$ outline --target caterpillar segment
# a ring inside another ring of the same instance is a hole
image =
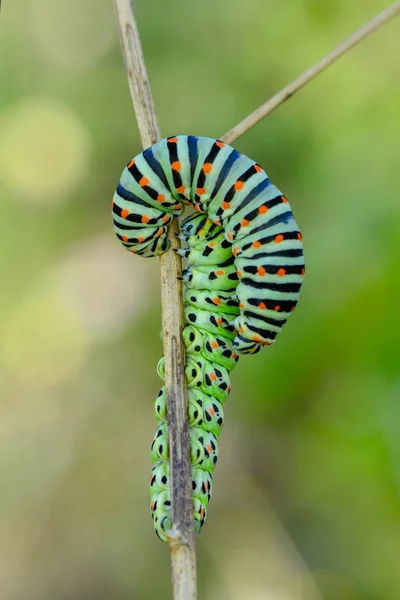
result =
[[[176,252],[187,262],[181,278],[184,286],[184,328],[182,334],[186,350],[186,371],[192,474],[194,527],[198,534],[205,520],[212,491],[212,475],[218,456],[218,439],[223,423],[223,405],[231,389],[230,374],[241,354],[253,354],[273,342],[297,304],[304,274],[304,263],[302,237],[286,198],[271,182],[261,167],[220,140],[193,136],[173,136],[159,142],[132,159],[124,170],[113,198],[112,213],[116,235],[128,250],[144,257],[156,256],[168,250],[167,227],[173,217],[182,214],[185,205],[192,205],[195,212],[182,221],[180,237],[187,245]],[[165,388],[161,389],[154,409],[158,427],[152,445],[151,506],[154,528],[164,542],[171,524],[170,480]],[[163,358],[157,370],[163,378]]]

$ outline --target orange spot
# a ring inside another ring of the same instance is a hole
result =
[[[172,206],[174,207],[171,207],[175,210],[178,210],[181,206],[181,204],[179,203],[176,204]]]
[[[286,197],[282,195],[282,202],[284,203],[288,203],[288,201]]]
[[[286,270],[282,268],[281,268],[277,271],[277,275],[279,276],[283,276],[286,275]]]
[[[211,380],[215,381],[217,378],[216,374],[212,372],[211,374],[210,372],[210,376],[209,374]]]
[[[215,410],[212,408],[210,408],[208,412],[211,416],[214,416],[215,414]]]
[[[295,307],[294,305],[291,309],[291,312],[294,311]]]
[[[115,204],[113,199],[112,202],[112,210],[114,208],[114,204]]]
[[[170,216],[166,215],[162,218],[162,221],[163,223],[167,223],[169,221],[169,217]]]
[[[221,299],[217,297],[213,297],[215,298],[212,298],[213,303],[217,305],[220,305],[221,303]]]
[[[185,186],[183,185],[176,189],[176,190],[178,193],[183,194],[185,190]]]
[[[199,236],[203,234],[204,230],[202,229],[200,229],[198,233]]]
[[[301,272],[302,276],[304,276],[305,272],[305,270],[303,267]]]
[[[149,183],[149,179],[145,177],[142,177],[139,182],[139,185],[142,187],[144,187],[148,185]]]
[[[181,167],[181,165],[180,161],[175,161],[171,163],[171,165],[172,169],[176,171],[180,171]]]
[[[122,218],[126,218],[130,213],[129,210],[125,209],[124,208],[121,212],[121,216]]]
[[[213,220],[214,224],[215,224],[219,226],[221,225],[221,222],[219,220],[215,220],[214,222]]]
[[[274,239],[275,242],[278,243],[282,242],[284,240],[284,236],[281,234],[277,235],[276,235]]]
[[[243,333],[245,332],[244,326],[240,326],[240,332]]]
[[[237,247],[233,248],[233,252],[232,250],[234,256],[237,256],[239,249],[239,247]]]
[[[159,228],[156,234],[156,238],[157,237],[161,236],[164,230],[163,228]]]
[[[224,271],[222,270],[219,270],[215,271],[215,272],[217,276],[221,276],[224,275]]]
[[[216,242],[210,242],[209,245],[209,247],[214,248],[216,246]]]
[[[194,207],[194,208],[197,212],[201,212],[201,209],[199,204],[195,204]]]
[[[277,312],[281,311],[280,310],[280,305],[276,305],[275,307],[274,305],[274,310]]]
[[[260,337],[256,335],[253,335],[252,339],[257,342],[262,343],[262,341]]]
[[[157,197],[157,201],[160,202],[164,202],[165,200],[165,195],[163,194],[159,194]]]
[[[167,141],[172,143],[176,143],[178,142],[178,138],[176,137],[171,137],[170,139],[169,137]]]
[[[130,252],[132,253],[136,253],[136,249],[131,249]]]
[[[262,302],[260,302],[258,306],[259,308],[263,310],[267,308],[266,304]]]
[[[244,227],[249,225],[250,223],[251,222],[245,219],[244,218],[241,222],[241,226]]]
[[[240,303],[239,306],[242,310],[243,309],[245,308],[245,304],[244,303]]]
[[[155,502],[154,500],[151,504],[151,510],[153,511],[154,510]]]
[[[257,172],[261,172],[262,170],[262,169],[259,165],[255,164],[254,167]]]
[[[228,235],[228,237],[231,241],[233,238],[233,233],[229,232]]]
[[[244,185],[244,182],[240,181],[236,181],[236,184],[235,182],[234,187],[235,191],[237,191],[243,189]]]
[[[216,141],[216,145],[220,148],[226,147],[225,146],[225,144],[224,143],[220,141]]]
[[[268,207],[264,205],[263,205],[258,208],[258,212],[261,214],[265,214],[268,210]]]
[[[227,388],[227,392],[230,392],[231,390],[231,386],[228,386]]]
[[[210,443],[206,448],[207,448],[208,451],[211,455],[212,451],[212,447]]]
[[[210,163],[205,163],[203,166],[203,172],[205,173],[209,173],[212,169],[212,164]]]
[[[135,162],[135,160],[133,159],[128,163],[127,168],[129,169]]]
[[[122,240],[125,242],[129,241],[128,240],[128,237],[126,236],[122,236]]]
[[[256,242],[253,242],[252,246],[256,248],[260,248],[261,247],[261,243],[258,241],[254,241]]]
[[[143,215],[141,219],[141,222],[144,223],[144,224],[149,222],[150,218],[148,216],[144,215]]]
[[[206,189],[204,188],[196,188],[196,193],[199,195],[203,195],[206,191]]]
[[[266,273],[266,271],[264,267],[261,266],[257,268],[257,272],[260,276],[264,276]]]
[[[222,208],[224,209],[228,209],[230,208],[230,204],[229,202],[225,202],[225,200],[222,204]]]
[[[235,360],[237,357],[238,356],[237,353],[234,353],[232,356],[233,359]]]
[[[215,349],[216,348],[218,348],[218,344],[217,342],[213,340],[211,343],[211,347]]]
[[[137,238],[139,243],[141,243],[145,241],[145,238],[143,237],[139,237]]]
[[[238,277],[242,277],[242,272],[238,270],[236,272],[238,276]]]
[[[217,318],[217,323],[218,325],[222,325],[222,318]]]
[[[300,242],[302,239],[303,239],[301,233],[298,233],[297,237]]]

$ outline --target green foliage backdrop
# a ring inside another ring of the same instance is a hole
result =
[[[1,16],[0,59],[0,258],[2,281],[0,323],[0,538],[1,600],[112,600],[170,598],[168,552],[153,533],[148,505],[149,447],[155,426],[153,404],[160,385],[154,368],[161,353],[158,262],[137,259],[121,249],[112,232],[110,201],[123,166],[141,150],[118,43],[111,0],[37,0],[32,3],[4,0]],[[399,22],[395,21],[368,39],[236,143],[237,149],[258,161],[288,197],[304,235],[307,273],[299,307],[276,345],[255,357],[243,358],[234,373],[209,518],[198,542],[200,597],[209,600],[399,600],[398,558],[400,554],[400,317],[399,114]],[[218,137],[385,6],[384,1],[244,0],[189,2],[182,0],[136,0],[137,14],[162,134],[188,133]]]

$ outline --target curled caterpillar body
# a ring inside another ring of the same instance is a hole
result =
[[[218,436],[223,423],[222,405],[230,391],[230,372],[236,364],[239,354],[254,354],[266,345],[271,345],[297,303],[304,274],[304,261],[301,235],[286,197],[274,186],[259,165],[219,140],[189,136],[174,136],[161,141],[131,160],[123,172],[113,200],[112,211],[116,234],[126,248],[132,252],[145,257],[159,255],[169,247],[166,237],[167,227],[173,217],[181,214],[185,204],[192,204],[196,212],[183,220],[180,236],[188,245],[178,252],[188,263],[181,276],[184,284],[185,324],[183,335],[187,357],[186,366],[193,488],[193,508],[195,531],[199,531],[205,519],[212,486],[212,474],[218,455]],[[154,527],[163,541],[170,526],[170,497],[165,395],[164,388],[156,402],[156,415],[159,425],[152,447],[153,469],[151,481],[151,503]],[[158,372],[163,375],[162,360]]]

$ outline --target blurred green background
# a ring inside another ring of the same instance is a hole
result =
[[[125,163],[141,149],[122,61],[111,0],[37,0],[31,3],[3,0],[0,43],[0,256],[2,280],[0,322],[1,399],[0,428],[0,600],[111,600],[171,598],[168,549],[154,535],[149,512],[150,443],[155,427],[153,406],[160,384],[154,368],[161,353],[158,260],[143,261],[124,251],[114,236],[110,214],[111,197]],[[399,600],[400,594],[400,320],[399,87],[400,20],[374,34],[236,143],[237,149],[257,160],[288,197],[304,236],[307,274],[299,306],[276,346],[254,357],[242,358],[233,375],[208,521],[198,541],[199,598],[215,600]],[[183,0],[136,0],[138,21],[163,136],[185,133],[218,137],[385,6],[379,0],[237,0],[190,2]]]

